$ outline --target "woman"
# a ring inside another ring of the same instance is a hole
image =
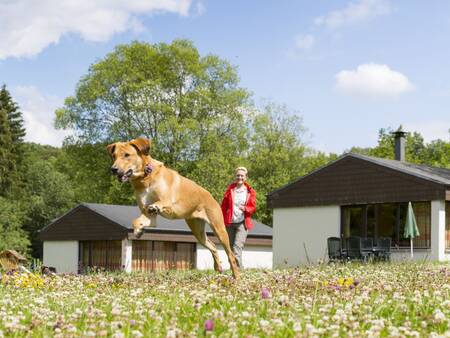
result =
[[[231,246],[240,268],[242,268],[242,252],[247,236],[248,231],[252,229],[253,225],[251,221],[251,216],[256,210],[256,192],[246,183],[247,175],[247,169],[244,167],[238,167],[235,171],[235,182],[228,187],[225,193],[221,206],[227,231],[229,236]]]

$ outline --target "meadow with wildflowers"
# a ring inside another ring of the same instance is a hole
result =
[[[240,282],[234,281],[229,274],[218,274],[206,271],[171,271],[148,274],[100,273],[80,276],[74,275],[43,276],[35,274],[2,274],[0,286],[0,337],[20,336],[45,337],[196,337],[200,336],[247,337],[321,337],[336,337],[387,336],[391,337],[450,336],[450,269],[447,265],[427,263],[366,264],[322,265],[280,270],[244,270]]]

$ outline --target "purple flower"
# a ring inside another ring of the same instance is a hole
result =
[[[214,328],[214,324],[213,320],[209,319],[205,321],[204,325],[205,331],[212,331]]]
[[[136,321],[132,319],[129,321],[130,326],[132,326],[136,325]]]
[[[266,288],[263,288],[261,291],[261,295],[262,299],[267,299],[271,297],[270,291]]]
[[[355,279],[353,284],[355,285],[353,286],[358,286],[360,282],[358,281],[360,280]]]

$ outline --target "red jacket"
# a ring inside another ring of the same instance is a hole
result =
[[[255,190],[250,187],[245,181],[244,184],[247,188],[247,200],[245,205],[244,216],[244,223],[247,230],[251,230],[253,227],[251,220],[251,216],[256,210],[256,194]],[[233,211],[233,195],[232,190],[236,187],[237,183],[232,183],[227,189],[224,196],[221,206],[224,219],[225,225],[228,226],[232,223]]]

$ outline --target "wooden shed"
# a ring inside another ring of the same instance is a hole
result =
[[[27,259],[16,251],[14,250],[5,250],[0,253],[0,266],[4,269],[8,271],[9,270],[13,270],[18,269],[21,264],[25,264],[27,261]]]
[[[82,272],[89,268],[103,268],[109,270],[142,271],[153,271],[169,269],[208,269],[214,267],[210,251],[198,244],[184,220],[169,220],[161,217],[157,217],[157,227],[146,229],[143,235],[139,238],[134,237],[132,226],[132,220],[139,216],[139,208],[132,206],[82,203],[41,230],[39,236],[43,243],[44,250],[43,255],[44,265],[56,268],[57,272]],[[243,253],[243,263],[245,267],[272,267],[272,228],[254,220],[255,227],[249,233]],[[207,236],[218,245],[219,253],[224,268],[228,267],[225,253],[211,229],[207,226]]]

